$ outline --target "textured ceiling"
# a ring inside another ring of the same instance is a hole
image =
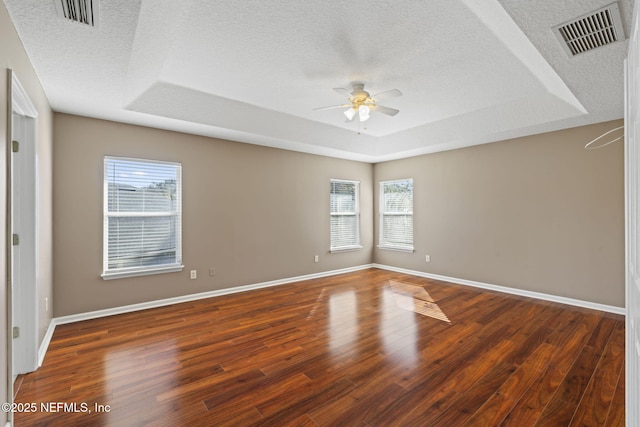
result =
[[[508,0],[406,0],[401,2],[372,0],[305,2],[286,0],[211,1],[101,0],[98,28],[91,28],[57,17],[53,0],[4,0],[54,111],[107,119],[344,158],[376,162],[621,118],[623,114],[623,65],[628,43],[623,41],[569,58],[550,28],[611,3],[605,0],[534,1]],[[331,88],[348,87],[360,81],[371,94],[397,88],[405,95],[381,103],[401,111],[394,117],[374,113],[367,123],[345,122],[341,109],[313,111],[318,107],[340,104],[346,101]],[[625,31],[629,31],[633,0],[619,0]]]

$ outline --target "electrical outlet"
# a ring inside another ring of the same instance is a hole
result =
[[[213,268],[209,268],[209,276],[213,277],[214,275],[215,277],[215,268],[211,267]]]
[[[425,258],[425,260],[427,263],[430,262],[430,255],[426,255]]]
[[[317,255],[315,255],[314,260],[315,263],[318,263],[319,261],[319,256]]]
[[[191,270],[190,273],[190,279],[197,279],[197,270]]]

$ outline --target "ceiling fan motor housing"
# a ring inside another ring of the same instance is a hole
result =
[[[353,84],[353,88],[352,97],[351,101],[354,109],[357,109],[360,105],[367,104],[372,104],[374,101],[370,97],[369,93],[364,90],[364,84],[356,83],[358,84]]]

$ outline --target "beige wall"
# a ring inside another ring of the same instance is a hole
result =
[[[54,315],[61,316],[190,294],[350,267],[370,263],[372,254],[372,165],[258,146],[56,113],[54,120],[54,271],[55,292]],[[185,267],[183,272],[105,281],[100,276],[102,265],[102,170],[104,155],[136,157],[181,162],[183,167],[183,260]],[[331,178],[361,180],[363,250],[334,254],[329,254],[329,183]],[[188,272],[193,269],[198,269],[198,278],[190,281]],[[216,277],[208,277],[209,267],[215,267]],[[314,263],[314,255],[319,255],[320,263]]]
[[[4,4],[0,2],[0,225],[0,242],[7,242],[6,233],[7,220],[6,215],[7,199],[6,182],[7,160],[8,122],[8,69],[13,70],[39,112],[38,123],[38,147],[37,152],[38,178],[37,211],[38,225],[37,235],[38,245],[37,285],[38,301],[34,302],[38,310],[40,343],[51,320],[51,311],[45,313],[44,298],[52,296],[52,259],[51,252],[52,244],[51,217],[52,115],[48,102],[37,77],[19,39]],[[4,243],[0,245],[0,306],[2,310],[0,317],[0,364],[6,368],[8,359],[7,348],[7,277],[6,248]],[[7,370],[2,369],[0,373],[0,401],[6,402]]]
[[[623,147],[620,142],[599,150],[584,150],[583,144],[622,122],[605,123],[373,165],[62,114],[54,115],[54,278],[55,286],[54,315],[61,316],[366,264],[371,262],[616,306],[624,307]],[[108,281],[102,280],[102,164],[105,154],[183,162],[183,254],[184,272]],[[415,253],[410,254],[374,249],[373,208],[380,180],[404,178],[413,177],[415,189]],[[328,182],[331,177],[362,180],[362,225],[363,251],[329,254]],[[188,279],[190,269],[198,269],[198,280]],[[216,268],[216,277],[208,277],[208,268]],[[423,261],[426,254],[432,255],[430,264]],[[317,253],[321,263],[312,262]]]
[[[386,179],[414,178],[414,253],[410,254],[374,249],[374,262],[424,272],[623,307],[625,303],[624,272],[624,220],[623,145],[620,141],[599,150],[584,150],[585,143],[622,123],[615,121],[379,164],[374,165],[374,184]],[[426,254],[431,255],[431,263],[424,262]],[[376,195],[376,226],[378,212]]]

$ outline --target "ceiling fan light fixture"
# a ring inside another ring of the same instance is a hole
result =
[[[372,97],[368,92],[364,90],[364,84],[360,83],[353,83],[353,91],[343,88],[334,88],[334,91],[342,95],[346,95],[348,101],[342,104],[316,108],[313,110],[321,110],[342,109],[348,107],[343,112],[347,119],[347,122],[350,122],[358,115],[359,122],[364,122],[368,120],[371,112],[379,113],[394,117],[400,110],[379,105],[376,98],[383,99],[402,96],[402,92],[398,89],[394,89],[382,92]]]
[[[352,120],[355,115],[356,112],[354,108],[348,108],[344,113],[348,120]]]
[[[370,108],[368,106],[364,105],[360,105],[358,109],[359,117],[360,121],[363,122],[369,119]]]

